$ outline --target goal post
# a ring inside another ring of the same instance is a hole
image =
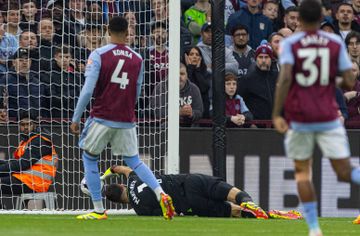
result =
[[[171,174],[175,174],[179,173],[179,77],[180,55],[180,17],[181,1],[177,0],[169,0],[169,68],[169,88],[168,98],[169,110],[168,114],[169,118],[168,137],[167,173]]]

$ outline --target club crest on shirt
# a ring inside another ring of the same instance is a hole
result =
[[[263,23],[259,23],[259,26],[260,30],[264,30],[265,28],[265,24]]]

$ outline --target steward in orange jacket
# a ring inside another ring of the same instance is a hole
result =
[[[3,194],[16,194],[38,192],[47,192],[50,186],[53,182],[56,174],[56,169],[58,157],[51,141],[44,133],[40,133],[35,124],[35,119],[27,110],[20,114],[20,123],[21,141],[15,152],[13,154],[13,158],[0,164],[0,189]]]

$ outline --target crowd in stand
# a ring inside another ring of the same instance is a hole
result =
[[[143,56],[145,73],[142,97],[138,104],[138,117],[161,120],[166,119],[166,109],[168,78],[168,26],[168,0],[0,0],[0,122],[17,117],[20,109],[32,109],[36,111],[39,117],[55,120],[59,120],[71,118],[82,86],[85,79],[84,73],[88,56],[95,48],[108,44],[107,22],[114,15],[120,14],[127,18],[129,25],[128,44]],[[252,120],[270,120],[271,116],[276,82],[279,71],[277,60],[279,55],[279,43],[285,38],[301,30],[298,18],[297,2],[292,0],[226,0],[224,9],[226,34],[225,39],[225,82],[227,123],[229,127],[242,127]],[[180,94],[179,103],[181,124],[185,126],[194,126],[198,120],[212,118],[212,42],[211,5],[208,0],[181,0],[182,7],[181,28],[181,63],[179,80]],[[321,26],[323,30],[337,34],[344,40],[353,63],[354,74],[359,78],[360,48],[360,0],[345,1],[323,0],[323,8],[324,20]],[[360,120],[360,83],[358,82],[351,92],[338,89],[339,116],[344,120]]]

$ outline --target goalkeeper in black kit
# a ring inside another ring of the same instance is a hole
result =
[[[302,215],[296,211],[287,211],[271,210],[267,212],[253,202],[249,194],[221,180],[221,178],[200,174],[178,174],[174,175],[156,175],[157,180],[165,191],[172,196],[175,209],[177,215],[194,215],[206,217],[237,217],[267,219],[271,218],[286,219],[302,219]],[[135,211],[137,215],[148,216],[161,216],[162,212],[155,195],[149,187],[144,183],[140,179],[129,167],[123,166],[112,166],[103,174],[102,179],[107,179],[116,176],[124,175],[127,180],[127,185],[121,184],[112,184],[107,186],[105,190],[105,194],[108,200],[119,203],[129,203]]]

